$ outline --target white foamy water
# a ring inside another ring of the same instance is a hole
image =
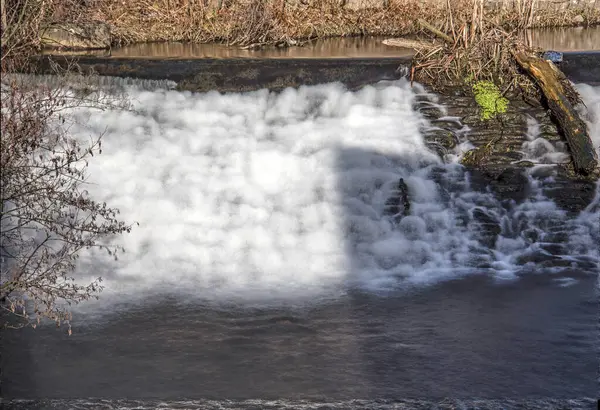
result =
[[[521,160],[525,160],[540,164],[556,164],[569,162],[570,158],[566,150],[565,144],[561,142],[556,146],[541,135],[540,126],[536,119],[529,117],[527,119],[527,131],[526,135],[527,139],[523,144],[521,150],[523,157]]]
[[[585,84],[578,84],[576,87],[581,96],[584,103],[587,108],[586,113],[584,117],[586,120],[591,138],[597,151],[600,156],[600,87],[595,87]]]
[[[544,138],[540,130],[540,124],[533,117],[527,117],[527,130],[526,134],[527,140],[523,144],[521,151],[524,157],[520,160],[525,160],[533,162],[537,164],[556,164],[569,162],[570,158],[565,143],[561,141],[554,144]],[[595,87],[585,84],[579,84],[575,86],[584,101],[585,107],[580,111],[588,127],[589,133],[596,151],[600,154],[600,96],[599,87]]]
[[[183,92],[129,90],[135,111],[77,111],[78,125],[70,129],[85,138],[105,131],[102,154],[90,163],[90,194],[121,210],[122,219],[140,223],[130,233],[115,239],[128,250],[117,262],[110,262],[97,253],[83,254],[80,274],[105,277],[106,293],[180,292],[204,298],[222,295],[286,297],[343,289],[349,284],[376,289],[429,283],[466,274],[493,274],[500,278],[512,278],[522,269],[531,269],[528,255],[540,251],[540,239],[549,234],[551,223],[567,223],[568,217],[534,187],[530,201],[507,209],[491,194],[473,192],[461,166],[443,164],[425,145],[421,132],[428,124],[412,107],[416,95],[405,81],[379,83],[353,93],[336,84],[290,89],[278,94],[263,91],[243,94],[192,94]],[[592,231],[598,227],[590,216],[583,222],[570,222],[579,228],[577,242],[564,252],[576,261],[583,256],[594,261],[592,241],[599,239]],[[385,210],[400,177],[410,189],[411,214],[397,223]],[[502,232],[491,240],[482,240],[481,216],[473,215],[477,208],[502,227]],[[598,89],[592,89],[589,94],[598,98]]]

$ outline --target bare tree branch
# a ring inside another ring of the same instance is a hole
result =
[[[79,284],[73,277],[80,251],[92,248],[102,249],[115,258],[121,247],[107,244],[110,237],[131,231],[131,226],[117,219],[118,211],[92,199],[83,187],[86,183],[88,158],[101,151],[101,135],[84,145],[69,134],[69,112],[65,107],[73,108],[88,104],[91,100],[72,98],[66,88],[52,88],[3,80],[0,91],[1,105],[0,180],[1,184],[0,201],[0,249],[2,260],[0,267],[0,299],[3,310],[11,312],[12,319],[5,323],[6,327],[34,326],[44,317],[58,323],[65,322],[70,326],[71,314],[65,307],[97,296],[102,289],[100,277],[87,284]],[[104,108],[96,99],[95,107]]]

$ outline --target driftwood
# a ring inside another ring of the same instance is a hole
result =
[[[513,54],[520,66],[534,78],[547,99],[548,106],[555,117],[568,143],[576,172],[584,174],[588,174],[596,169],[598,165],[598,159],[585,124],[567,98],[567,92],[560,79],[565,77],[552,62],[535,57],[522,52],[518,52]]]
[[[402,38],[392,38],[383,40],[382,43],[389,46],[393,46],[400,47],[416,49],[416,50],[427,49],[433,48],[436,45],[432,42],[419,40],[414,40]],[[422,19],[418,19],[418,24],[423,28],[429,31],[450,45],[454,44],[454,41],[451,37],[437,29]]]
[[[453,39],[449,36],[441,31],[437,29],[422,19],[418,19],[418,24],[422,27],[428,30],[445,41],[449,44],[451,45],[455,43],[454,39]]]
[[[402,38],[389,38],[391,39],[386,39],[381,42],[384,44],[390,46],[409,48],[417,50],[421,49],[430,48],[433,46],[433,43],[428,42],[419,40],[415,40]]]

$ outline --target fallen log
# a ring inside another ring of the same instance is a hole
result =
[[[421,49],[425,49],[433,47],[434,45],[433,43],[419,40],[415,40],[403,38],[391,38],[389,39],[385,39],[381,42],[385,45],[405,48],[409,48],[417,50]]]
[[[514,56],[519,65],[533,77],[541,89],[547,100],[548,106],[555,117],[562,132],[568,143],[573,160],[575,171],[582,174],[589,174],[598,167],[598,158],[584,122],[579,116],[567,96],[568,92],[561,81],[565,77],[552,62],[521,52],[515,52]]]
[[[422,27],[428,30],[434,34],[442,39],[450,45],[454,44],[455,42],[453,38],[452,38],[448,35],[437,29],[433,26],[422,19],[418,19],[418,24]]]

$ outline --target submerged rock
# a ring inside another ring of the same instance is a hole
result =
[[[410,214],[410,210],[411,206],[409,196],[409,191],[408,187],[403,178],[400,178],[394,191],[392,191],[392,196],[387,200],[386,205],[386,214],[391,215],[396,223],[398,223],[406,216]]]
[[[478,241],[490,249],[494,249],[497,238],[500,234],[502,229],[498,221],[491,216],[482,208],[475,208],[472,213],[473,220],[477,223],[480,231]]]

